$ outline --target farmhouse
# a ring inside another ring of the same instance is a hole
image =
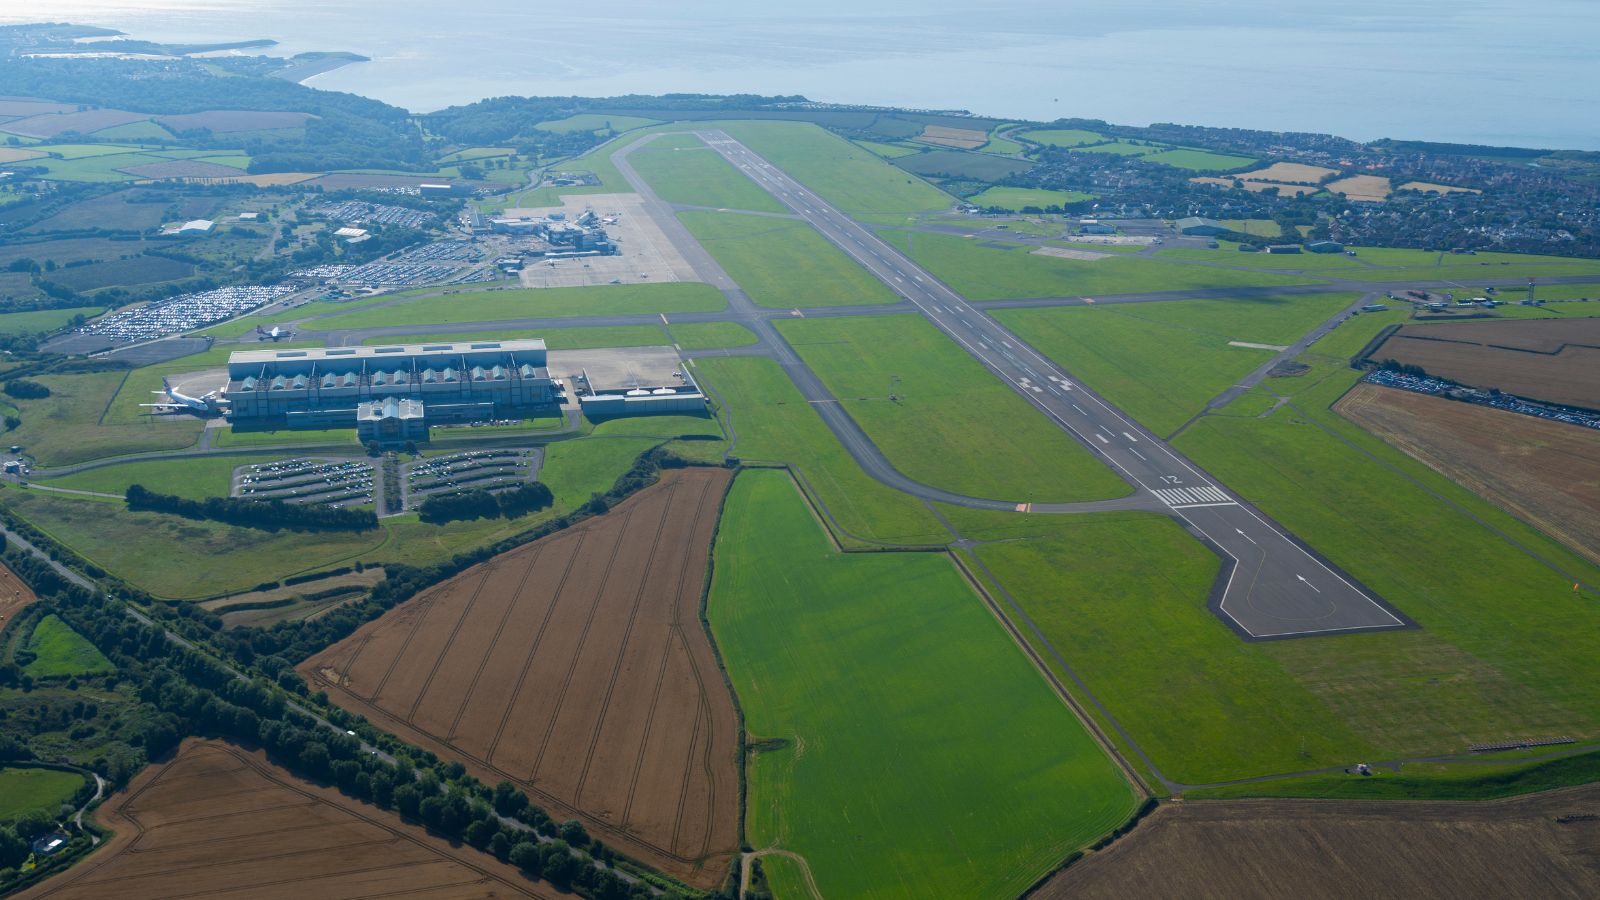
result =
[[[520,340],[369,347],[239,351],[230,354],[225,398],[233,426],[312,428],[345,427],[408,430],[441,423],[523,417],[527,410],[552,406],[562,399],[562,384],[550,376],[544,340]]]
[[[1229,230],[1215,220],[1201,217],[1188,217],[1177,221],[1175,228],[1181,233],[1187,235],[1219,235],[1225,233]]]

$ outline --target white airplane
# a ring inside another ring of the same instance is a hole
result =
[[[154,413],[191,413],[204,416],[220,414],[222,401],[219,390],[214,390],[199,397],[195,397],[184,394],[172,387],[168,378],[163,378],[164,391],[153,391],[158,395],[163,394],[169,398],[168,402],[139,404],[143,407],[151,407]]]
[[[283,338],[292,336],[294,332],[283,329],[280,325],[274,325],[269,331],[258,325],[256,328],[256,333],[258,340],[269,339],[275,342]]]

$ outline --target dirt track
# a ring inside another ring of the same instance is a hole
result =
[[[1495,388],[1532,399],[1600,409],[1600,318],[1465,322],[1446,325],[1416,325],[1400,328],[1370,355],[1374,361],[1392,360],[1420,366],[1430,374],[1480,388]]]
[[[300,780],[267,761],[263,754],[220,741],[187,739],[171,762],[148,767],[96,814],[116,835],[81,863],[19,895],[22,899],[116,898],[120,900],[217,897],[348,898],[406,897],[427,900],[502,897],[558,898],[568,896],[528,879],[486,854],[433,837],[421,828],[401,823],[398,816]]]
[[[1146,897],[1181,898],[1334,898],[1600,897],[1600,785],[1589,786],[1510,800],[1475,803],[1284,800],[1194,801],[1163,805],[1126,838],[1070,867],[1031,896],[1043,900]],[[1560,823],[1556,817],[1573,815],[1591,818]]]
[[[1600,495],[1600,432],[1501,410],[1364,383],[1358,385],[1336,404],[1335,410],[1449,478],[1522,517],[1593,561],[1600,563]]]
[[[737,848],[737,722],[734,705],[698,616],[712,533],[729,475],[718,468],[667,472],[660,483],[597,518],[474,567],[393,611],[302,664],[299,671],[338,704],[411,741],[462,762],[484,780],[517,782],[556,819],[575,817],[609,844],[696,886],[720,886]]]

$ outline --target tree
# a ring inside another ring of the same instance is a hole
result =
[[[395,788],[393,792],[394,805],[402,815],[411,818],[417,818],[422,797],[417,785],[406,784]]]
[[[542,858],[539,847],[534,843],[526,841],[521,841],[512,846],[509,852],[508,858],[511,863],[532,877],[539,877],[543,871]]]

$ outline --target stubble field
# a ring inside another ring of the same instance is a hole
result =
[[[618,849],[699,887],[720,885],[738,843],[737,718],[698,613],[713,528],[729,475],[721,469],[689,469],[666,474],[660,483],[599,517],[476,566],[364,627],[301,665],[299,671],[340,706],[368,717],[381,727],[464,764],[489,781],[510,780],[524,787],[558,819],[573,816]]]
[[[1551,319],[1408,326],[1396,331],[1370,357],[1420,366],[1430,374],[1482,388],[1496,388],[1525,397],[1592,408],[1600,407],[1600,318],[1562,320]]]
[[[1140,897],[1331,898],[1578,897],[1600,893],[1600,871],[1593,862],[1600,839],[1600,787],[1590,786],[1510,800],[1478,803],[1337,801],[1198,801],[1165,806],[1143,822],[1132,835],[1061,873],[1035,894],[1042,900]]]
[[[492,857],[429,835],[423,828],[402,823],[397,816],[295,778],[257,754],[221,741],[188,739],[171,761],[147,768],[96,814],[116,835],[86,860],[20,895],[28,900],[117,897],[121,900],[232,896],[266,897],[461,898],[510,897],[554,898],[564,896],[547,885],[533,883]]]

